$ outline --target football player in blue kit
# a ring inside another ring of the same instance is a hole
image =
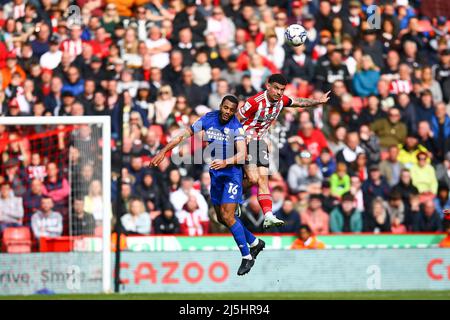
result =
[[[239,101],[234,95],[227,95],[222,100],[219,111],[214,111],[207,113],[181,134],[168,143],[152,160],[151,165],[158,166],[165,156],[165,154],[186,139],[199,132],[204,131],[204,138],[209,144],[207,148],[211,151],[211,157],[212,161],[210,165],[211,187],[211,200],[217,214],[218,221],[230,229],[242,255],[242,261],[237,274],[242,275],[248,273],[253,266],[257,256],[265,247],[264,241],[255,237],[242,223],[235,213],[238,206],[242,201],[243,163],[245,163],[246,147],[243,127],[235,116]]]

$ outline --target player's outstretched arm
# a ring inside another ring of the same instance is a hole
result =
[[[328,92],[321,96],[321,98],[317,100],[316,99],[300,98],[293,99],[293,103],[288,107],[299,108],[309,108],[316,107],[327,102],[330,98],[329,95],[332,91],[328,91]]]
[[[246,145],[245,140],[238,140],[240,141],[236,141],[236,147],[237,151],[235,155],[232,157],[224,160],[216,159],[211,162],[210,168],[216,170],[218,170],[226,167],[230,165],[234,165],[243,164],[246,156]]]
[[[190,138],[193,134],[193,130],[189,127],[183,131],[183,133],[177,136],[168,143],[152,160],[150,164],[150,166],[158,166],[164,158],[166,153],[173,149],[183,141],[186,139]]]

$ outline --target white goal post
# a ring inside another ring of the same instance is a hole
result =
[[[102,168],[101,173],[103,214],[102,225],[102,288],[103,292],[108,293],[112,291],[111,283],[112,277],[111,250],[111,159],[111,118],[108,116],[65,116],[43,117],[33,117],[26,116],[22,117],[0,117],[0,125],[9,126],[44,125],[101,125],[102,146],[101,150],[102,160]],[[17,258],[21,254],[16,254]]]

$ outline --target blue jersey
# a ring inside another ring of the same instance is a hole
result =
[[[235,145],[236,141],[244,140],[244,130],[238,119],[234,115],[228,123],[224,124],[220,123],[220,115],[219,111],[214,111],[206,114],[193,124],[191,128],[194,133],[205,131],[205,140],[209,143],[208,147],[204,150],[205,157],[211,157],[212,160],[217,159],[223,160],[233,157],[237,152]],[[242,186],[243,172],[242,165],[231,165],[219,170],[210,170],[211,182],[211,200],[214,205],[219,205],[225,203],[242,203]]]
[[[229,122],[225,124],[220,123],[220,115],[219,111],[213,111],[206,114],[193,124],[191,128],[194,133],[198,133],[204,129],[205,133],[204,139],[210,143],[204,152],[205,158],[210,156],[212,160],[217,159],[223,160],[234,156],[237,152],[235,145],[235,141],[244,140],[244,131],[242,126],[236,116],[233,116]],[[234,170],[232,168],[237,166],[230,166],[224,169]]]

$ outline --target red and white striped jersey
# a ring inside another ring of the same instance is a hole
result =
[[[409,94],[413,89],[413,86],[411,81],[409,80],[403,80],[397,79],[399,80],[393,80],[390,85],[390,92],[393,94],[405,93]]]
[[[279,114],[284,107],[288,107],[292,104],[292,100],[288,97],[284,95],[282,97],[278,102],[270,103],[267,97],[267,91],[263,91],[249,98],[239,110],[240,115],[244,120],[241,122],[246,133],[246,135],[258,140],[262,139],[266,134],[270,126],[277,118]]]
[[[80,39],[76,41],[68,39],[65,39],[60,45],[60,50],[63,52],[68,52],[73,58],[74,59],[79,55],[82,53],[83,45],[83,41]]]

